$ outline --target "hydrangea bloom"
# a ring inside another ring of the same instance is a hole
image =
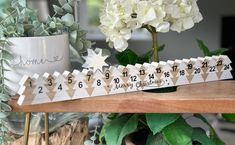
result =
[[[99,27],[106,37],[106,41],[109,42],[110,47],[114,47],[117,51],[124,51],[128,46],[127,41],[131,38],[131,34],[133,30],[140,28],[145,25],[150,25],[155,28],[157,32],[169,32],[170,30],[180,32],[192,28],[194,24],[199,22],[202,20],[202,16],[197,5],[197,0],[104,0],[104,7],[101,11],[100,19],[101,25]]]

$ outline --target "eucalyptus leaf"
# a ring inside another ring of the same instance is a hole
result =
[[[3,110],[5,112],[10,112],[12,110],[10,106],[9,105],[2,102],[0,104],[1,112]]]
[[[69,27],[73,25],[75,21],[73,15],[72,15],[68,13],[66,15],[62,16],[61,20],[65,23],[65,25]]]
[[[63,5],[63,9],[67,12],[71,14],[73,13],[73,8],[67,3]]]
[[[146,145],[169,145],[165,140],[162,135],[163,134],[155,134],[157,135],[150,134],[147,139]]]
[[[9,112],[0,112],[0,119],[5,119],[8,115],[9,117]]]
[[[10,96],[2,93],[0,93],[0,100],[3,101],[8,101],[10,98]]]
[[[71,43],[75,43],[77,39],[77,31],[74,31],[70,33],[70,39]]]
[[[6,50],[2,50],[3,57],[1,57],[7,61],[8,60],[13,60],[14,58],[14,57],[10,52]]]
[[[67,0],[58,0],[59,4],[62,6],[67,3]]]
[[[127,115],[116,119],[110,122],[107,127],[104,133],[105,133],[105,137],[106,143],[108,145],[121,145],[123,138],[127,135],[136,131],[138,124],[138,114],[133,114],[135,115]]]
[[[63,15],[64,14],[64,10],[56,5],[53,5],[53,8],[56,13],[56,14]]]
[[[79,1],[77,0],[68,0],[68,3],[72,6],[74,6],[75,2]]]
[[[210,140],[206,133],[203,129],[199,128],[193,128],[193,136],[192,137],[193,141],[197,141],[201,143],[203,145],[217,145],[211,140]]]
[[[26,7],[26,0],[18,0],[19,5],[22,7]]]
[[[165,128],[162,132],[166,141],[167,141],[169,145],[190,145],[188,144],[192,143],[192,135],[193,131],[192,127],[188,125],[182,117],[181,117],[176,120],[176,121]]]
[[[161,132],[164,128],[173,123],[181,116],[178,114],[146,114],[146,120],[148,125],[150,129],[153,133],[155,135],[157,133]]]

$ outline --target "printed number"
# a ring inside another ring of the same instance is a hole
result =
[[[221,61],[220,59],[217,63],[217,66],[221,66],[223,63],[222,59]]]
[[[79,82],[78,85],[79,88],[83,88],[83,83],[81,82]]]
[[[208,67],[208,63],[206,62],[202,62],[202,68],[207,68]]]
[[[32,82],[30,80],[29,84],[31,88],[32,86]]]
[[[52,80],[53,79],[48,79],[48,86],[52,86],[53,85]]]
[[[214,66],[210,66],[209,68],[209,72],[215,72],[216,67]]]
[[[63,88],[62,89],[62,85],[61,83],[58,87],[58,90],[62,90]]]
[[[185,74],[185,70],[181,70],[180,72],[180,76],[184,76]]]
[[[106,79],[109,79],[110,75],[111,74],[107,73],[105,75]]]
[[[131,76],[131,80],[132,82],[136,82],[137,80],[137,76]]]
[[[164,75],[166,78],[170,77],[170,72],[165,72]]]
[[[140,70],[139,73],[140,71],[140,75],[145,75],[145,70]]]
[[[179,66],[174,66],[172,67],[173,71],[173,72],[177,71],[177,67]]]
[[[68,84],[72,84],[73,81],[71,76],[69,77],[68,78]]]
[[[101,86],[101,80],[97,80],[97,86]]]
[[[128,76],[128,72],[123,72],[123,77],[127,77]]]
[[[192,69],[193,67],[193,65],[191,64],[186,65],[188,66],[188,69]]]
[[[87,74],[88,78],[88,80],[89,82],[91,78],[91,74]]]
[[[156,68],[156,72],[159,73],[161,73],[161,68]]]
[[[38,93],[41,94],[43,93],[42,89],[43,91],[43,87],[39,86],[38,89],[39,90]]]
[[[229,70],[230,69],[230,65],[224,65],[224,70]]]
[[[154,79],[154,74],[149,74],[149,80]]]
[[[114,81],[114,83],[118,84],[120,81],[120,79],[119,78],[115,78]]]
[[[194,74],[200,74],[201,73],[201,69],[200,68],[196,68]]]

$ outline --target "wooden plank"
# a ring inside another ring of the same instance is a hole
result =
[[[17,98],[13,99],[10,102],[14,112],[114,112],[137,113],[201,113],[235,113],[235,81],[218,81],[214,82],[198,84],[183,86],[178,87],[177,92],[169,93],[156,93],[138,92],[98,97],[69,101],[46,104],[27,106],[21,106],[17,105]]]

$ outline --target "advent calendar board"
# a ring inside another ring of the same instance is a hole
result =
[[[91,97],[138,91],[184,85],[229,79],[233,79],[231,72],[231,62],[229,58],[223,54],[219,56],[207,57],[203,57],[179,60],[155,63],[157,62],[132,65],[113,67],[106,69],[102,72],[99,70],[93,70],[85,69],[82,71],[75,70],[72,72],[66,71],[62,74],[56,72],[52,74],[46,73],[44,75],[40,76],[36,74],[32,76],[24,76],[20,82],[20,88],[19,92],[20,97],[18,101],[18,105],[28,105],[46,103],[70,100]]]

